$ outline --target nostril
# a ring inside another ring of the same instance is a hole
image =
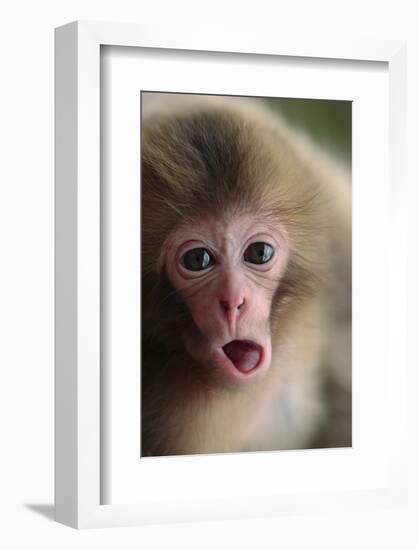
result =
[[[222,308],[224,311],[228,311],[229,309],[229,303],[226,301],[220,300],[220,304]]]
[[[228,312],[229,310],[233,310],[234,308],[229,301],[221,300],[220,299],[220,304],[222,308],[225,312]],[[243,298],[241,302],[236,306],[234,307],[238,310],[240,310],[245,304],[245,299]]]

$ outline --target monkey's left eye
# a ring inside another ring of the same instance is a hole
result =
[[[264,264],[270,261],[274,254],[274,248],[270,245],[266,243],[262,242],[255,242],[248,246],[244,253],[244,261],[255,264]]]
[[[199,271],[204,270],[208,268],[214,264],[214,258],[208,250],[204,248],[195,248],[190,250],[189,250],[182,256],[181,261],[182,265],[189,271]]]

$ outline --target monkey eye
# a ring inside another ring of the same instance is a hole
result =
[[[208,268],[214,264],[214,258],[208,250],[204,248],[195,248],[190,250],[189,250],[182,256],[181,261],[182,265],[189,271],[199,271],[204,270]]]
[[[270,261],[274,254],[274,248],[270,245],[266,243],[262,242],[255,242],[248,246],[244,253],[244,261],[254,264],[264,264]]]

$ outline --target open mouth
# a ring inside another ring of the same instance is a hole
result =
[[[248,373],[256,368],[260,363],[262,355],[262,348],[253,342],[244,340],[234,340],[223,346],[223,350],[228,359],[232,362],[236,369],[242,373]]]

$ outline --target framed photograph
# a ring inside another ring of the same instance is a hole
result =
[[[270,36],[251,37],[201,29],[183,34],[167,29],[105,23],[75,22],[56,29],[56,520],[78,528],[262,516],[323,510],[340,510],[400,505],[405,500],[405,325],[406,285],[404,243],[405,48],[403,43],[379,41],[342,43],[289,43]]]

